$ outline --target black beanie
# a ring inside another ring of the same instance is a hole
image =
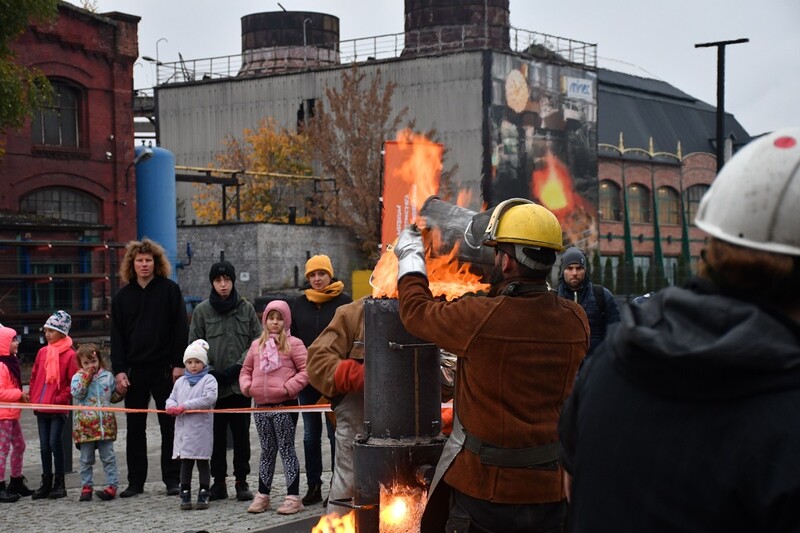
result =
[[[235,285],[236,276],[235,269],[232,264],[226,261],[221,261],[212,265],[209,274],[209,279],[212,283],[216,277],[224,275],[229,277]]]

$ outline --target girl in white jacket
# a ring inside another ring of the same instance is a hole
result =
[[[307,351],[301,340],[290,335],[291,315],[288,303],[277,300],[268,304],[262,316],[263,332],[260,338],[254,341],[250,346],[239,377],[240,388],[245,396],[254,398],[256,407],[267,407],[298,406],[297,396],[309,381],[306,371]],[[304,508],[299,493],[299,461],[294,447],[297,413],[288,413],[277,411],[254,412],[254,419],[260,438],[262,450],[259,463],[259,483],[258,492],[247,512],[260,513],[270,508],[269,498],[278,451],[283,462],[287,488],[287,497],[277,510],[278,514],[295,514]]]
[[[172,393],[166,402],[166,413],[176,417],[173,448],[173,459],[181,459],[180,484],[181,510],[191,510],[191,476],[196,461],[199,474],[199,488],[196,509],[205,509],[209,508],[210,461],[213,445],[213,413],[209,412],[193,413],[184,411],[199,410],[209,410],[213,408],[217,398],[218,386],[216,379],[208,373],[208,343],[201,338],[193,342],[186,348],[183,359],[186,372],[174,384]]]

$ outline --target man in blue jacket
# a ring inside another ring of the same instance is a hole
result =
[[[606,288],[592,283],[588,277],[586,255],[579,248],[571,247],[566,250],[562,257],[560,268],[560,281],[558,287],[558,295],[576,302],[582,306],[587,315],[590,327],[590,347],[586,355],[587,359],[607,336],[609,325],[620,321],[620,315],[618,307],[612,293]]]

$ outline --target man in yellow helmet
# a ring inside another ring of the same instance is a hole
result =
[[[442,454],[431,489],[431,499],[438,487],[449,486],[451,490],[447,531],[498,532],[561,531],[564,527],[567,507],[563,472],[558,462],[557,422],[561,406],[571,391],[576,371],[589,346],[589,328],[585,312],[577,303],[561,298],[547,289],[546,280],[559,251],[563,250],[561,228],[555,216],[545,208],[526,200],[512,199],[499,204],[491,213],[475,215],[471,227],[484,244],[495,249],[495,260],[489,296],[466,298],[453,302],[434,301],[427,285],[422,237],[410,227],[401,232],[395,251],[399,259],[398,281],[401,321],[409,332],[458,356],[454,402],[455,413],[452,433]]]

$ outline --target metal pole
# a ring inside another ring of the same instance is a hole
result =
[[[725,110],[724,103],[725,53],[725,48],[727,45],[745,43],[749,42],[749,38],[741,38],[741,39],[703,43],[695,44],[695,48],[706,47],[717,47],[718,54],[717,65],[717,98],[716,121],[716,150],[717,172],[719,172],[724,164],[724,130]]]

